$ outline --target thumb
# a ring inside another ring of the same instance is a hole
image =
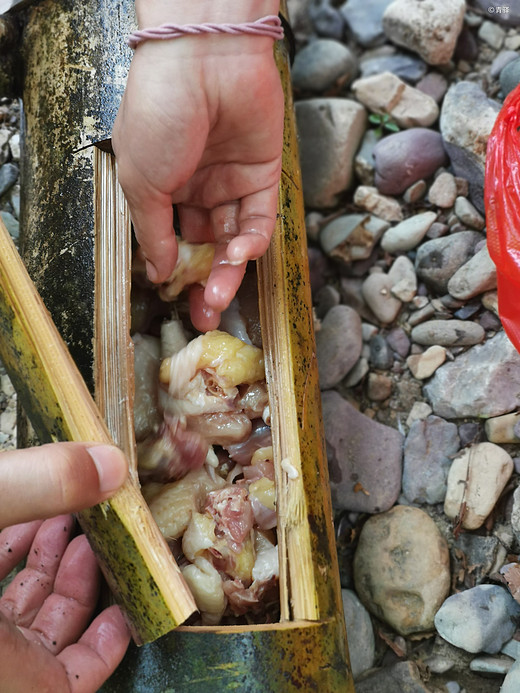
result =
[[[8,451],[0,454],[0,487],[2,491],[2,502],[0,506],[0,528],[15,524],[77,511],[94,505],[111,496],[126,480],[128,473],[128,464],[122,451],[115,447],[93,443],[56,443],[28,449]]]

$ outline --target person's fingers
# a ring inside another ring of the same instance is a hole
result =
[[[277,206],[279,190],[278,181],[270,187],[245,197],[241,201],[239,220],[240,232],[229,244],[227,250],[228,259],[232,264],[245,262],[261,257],[267,249],[276,224]]]
[[[40,520],[30,522],[16,525],[6,528],[0,532],[0,580],[6,577],[27,555],[34,538],[43,521]]]
[[[65,551],[55,578],[53,590],[44,602],[30,626],[31,630],[51,653],[56,654],[72,643],[76,642],[85,629],[95,607],[99,591],[100,575],[96,560],[85,536],[81,535],[72,540]]]
[[[69,687],[63,666],[40,644],[36,645],[24,637],[23,631],[12,624],[4,617],[0,616],[0,690],[9,693],[26,693],[30,691],[38,691],[38,693],[45,693],[69,691]]]
[[[68,679],[71,693],[95,693],[104,682],[115,670],[121,661],[129,644],[130,634],[124,618],[118,606],[113,606],[104,610],[93,622],[78,642],[65,648],[56,658],[64,666]]]
[[[189,289],[189,301],[191,322],[195,328],[201,332],[205,332],[216,329],[220,322],[220,311],[213,310],[204,300],[204,288],[200,285],[192,285]]]
[[[117,447],[90,443],[54,443],[31,449],[8,451],[0,454],[0,486],[3,490],[3,498],[0,507],[0,528],[36,519],[51,517],[61,513],[77,511],[96,504],[110,497],[124,482],[128,474],[128,464],[123,454]]]
[[[220,313],[226,309],[234,298],[243,279],[247,264],[234,265],[230,264],[226,254],[227,246],[217,246],[212,266],[211,272],[204,290],[204,304],[214,311]]]
[[[139,201],[129,201],[130,212],[137,240],[146,259],[146,267],[148,278],[154,283],[164,282],[171,274],[175,266],[177,258],[177,246],[173,224],[173,209],[169,196],[165,195],[161,199],[157,199],[154,204],[150,201],[146,203]]]
[[[66,550],[73,524],[73,518],[69,515],[54,518],[43,523],[36,535],[28,554],[26,567],[16,575],[6,589],[0,601],[0,612],[16,625],[29,627],[45,600],[52,592],[56,575],[63,555]]]

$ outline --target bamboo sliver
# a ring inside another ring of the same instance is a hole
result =
[[[0,356],[36,432],[42,442],[66,441],[95,441],[113,443],[108,430],[48,312],[29,277],[4,224],[0,220]],[[119,492],[109,500],[79,514],[79,521],[93,548],[109,586],[127,615],[134,640],[139,644],[153,641],[187,620],[196,609],[192,596],[136,485],[129,479]]]

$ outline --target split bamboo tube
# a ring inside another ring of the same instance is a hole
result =
[[[96,441],[111,443],[112,439],[79,373],[29,277],[4,225],[0,221],[0,355],[37,434],[42,442],[65,441]],[[94,550],[109,586],[126,613],[136,642],[145,643],[162,636],[187,619],[196,609],[193,599],[135,483],[129,479],[113,498],[79,514],[80,523]]]

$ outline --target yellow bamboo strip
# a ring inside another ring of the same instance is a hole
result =
[[[294,303],[297,299],[287,275],[288,268],[299,266],[302,257],[295,255],[302,249],[294,241],[297,234],[291,234],[291,228],[301,225],[303,218],[303,200],[297,155],[296,135],[292,105],[290,75],[286,60],[279,56],[278,62],[286,100],[284,135],[285,141],[280,189],[278,222],[268,251],[258,262],[260,311],[267,380],[269,389],[277,490],[278,532],[280,561],[281,618],[316,620],[320,618],[315,568],[302,466],[301,433],[298,418],[301,395],[294,370],[295,364],[301,356],[296,336]],[[291,614],[287,607],[287,590],[290,596]],[[302,325],[307,333],[312,332],[312,325]]]
[[[0,356],[40,439],[50,441],[64,440],[112,442],[105,424],[28,274],[4,225],[0,221]],[[116,598],[126,611],[136,642],[143,643],[156,639],[186,620],[196,609],[193,599],[136,485],[130,479],[112,499],[79,514],[80,522],[97,556],[106,579]]]
[[[138,485],[137,462],[133,417],[133,343],[130,337],[131,244],[131,222],[128,206],[118,182],[115,158],[110,154],[95,147],[94,152],[95,229],[95,261],[96,271],[95,288],[94,345],[95,399],[101,414],[114,441],[125,453],[129,460],[132,477]]]

